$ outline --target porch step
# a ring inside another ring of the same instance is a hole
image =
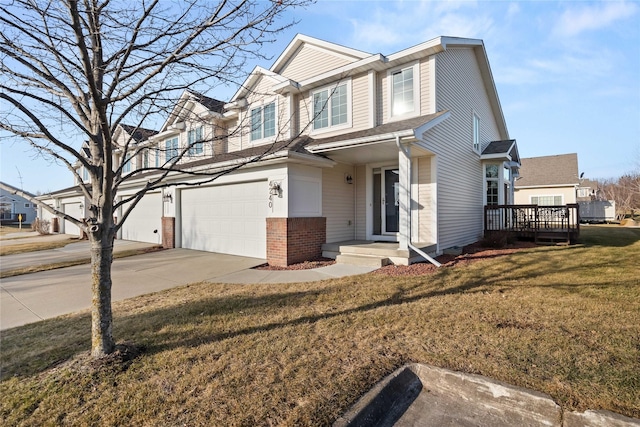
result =
[[[391,264],[389,258],[383,256],[369,255],[347,254],[340,254],[335,257],[337,263],[342,264],[346,264],[363,266],[374,267],[379,268]]]
[[[322,245],[323,254],[327,252],[327,255],[336,254],[343,254],[366,255],[385,257],[409,257],[409,251],[397,249],[397,244],[387,243],[382,243],[367,241],[346,241],[348,242],[329,243]]]

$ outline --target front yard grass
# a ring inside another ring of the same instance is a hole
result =
[[[584,226],[580,245],[565,247],[538,247],[503,256],[441,269],[432,275],[391,277],[371,274],[304,284],[233,285],[201,283],[115,303],[114,336],[143,347],[143,354],[125,363],[88,364],[90,321],[88,311],[1,332],[1,346],[0,419],[3,425],[328,425],[384,376],[405,363],[418,362],[484,375],[549,394],[563,407],[570,410],[605,409],[640,418],[640,229]]]

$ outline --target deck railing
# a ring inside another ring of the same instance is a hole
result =
[[[484,215],[484,224],[485,234],[502,231],[516,234],[520,237],[533,237],[536,241],[543,236],[550,239],[555,235],[561,239],[566,237],[566,241],[574,241],[579,233],[579,208],[577,204],[570,204],[559,206],[517,205],[495,205],[485,206]]]

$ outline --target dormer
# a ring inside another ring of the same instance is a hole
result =
[[[223,121],[224,102],[186,89],[181,96],[159,132],[149,139],[149,148],[153,153],[153,162],[155,167],[159,167],[176,157],[186,150],[179,163],[184,163],[212,156],[226,152],[226,127]]]

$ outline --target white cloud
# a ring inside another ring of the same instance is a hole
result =
[[[423,1],[417,2],[410,1],[393,3],[384,2],[380,3],[366,3],[370,5],[376,5],[375,9],[371,10],[355,19],[349,19],[353,29],[351,45],[367,51],[386,54],[414,45],[441,35],[476,38],[487,38],[494,27],[494,21],[489,12],[479,11],[476,2],[468,1],[453,1],[439,2]]]
[[[575,36],[587,31],[597,30],[608,27],[617,21],[631,17],[637,13],[638,7],[636,4],[625,1],[610,1],[587,7],[567,9],[560,17],[554,28],[553,33],[562,36]]]

